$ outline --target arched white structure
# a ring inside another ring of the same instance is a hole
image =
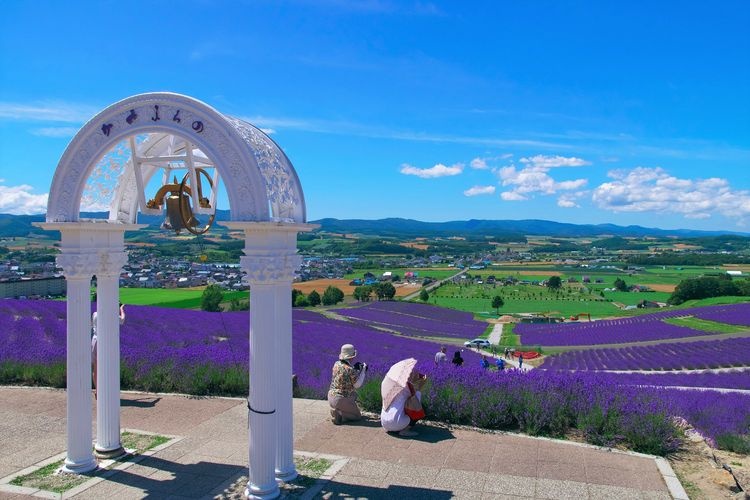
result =
[[[280,493],[275,480],[290,480],[296,476],[292,450],[291,284],[300,260],[296,252],[296,233],[314,228],[306,223],[304,196],[296,172],[285,154],[267,135],[244,121],[224,115],[208,105],[187,96],[170,93],[151,93],[134,96],[109,106],[85,124],[71,142],[58,164],[50,191],[45,229],[61,231],[59,266],[63,268],[68,287],[67,364],[67,445],[66,470],[83,473],[96,467],[96,459],[91,450],[90,306],[89,287],[92,276],[97,276],[98,387],[96,453],[104,456],[121,452],[119,416],[119,324],[117,320],[119,275],[127,260],[123,232],[138,229],[137,214],[143,190],[134,170],[139,167],[146,181],[158,169],[149,159],[185,155],[212,163],[221,176],[229,201],[232,221],[225,225],[245,232],[245,247],[241,265],[251,283],[249,427],[249,481],[246,493],[251,498],[274,498]],[[91,172],[104,155],[124,139],[129,139],[132,154],[128,166],[118,180],[106,222],[80,219],[81,197]]]

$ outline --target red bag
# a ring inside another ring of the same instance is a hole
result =
[[[411,395],[406,401],[404,410],[407,416],[409,416],[411,420],[416,421],[423,419],[426,415],[421,403],[415,395]]]

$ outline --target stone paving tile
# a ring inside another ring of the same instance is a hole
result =
[[[617,486],[631,488],[637,488],[641,483],[639,473],[623,469],[615,469],[608,467],[586,466],[586,482],[590,484],[596,484],[612,486]]]
[[[386,478],[390,471],[394,466],[393,464],[386,462],[363,459],[353,459],[346,464],[341,470],[340,473],[348,476],[362,477],[381,480]]]
[[[536,461],[526,462],[520,462],[507,457],[493,457],[490,461],[490,465],[489,470],[496,474],[502,474],[535,478],[537,475],[537,466]]]
[[[641,491],[641,500],[672,500],[672,497],[670,493],[666,491]]]
[[[565,480],[582,482],[586,482],[587,478],[585,469],[582,464],[573,464],[555,461],[537,460],[537,477],[541,478],[559,480]]]
[[[592,484],[588,484],[589,497],[593,500],[622,500],[641,499],[641,491],[634,489],[625,487],[601,485]]]
[[[479,499],[482,500],[514,500],[528,498],[534,498],[529,496],[519,495],[511,495],[491,493],[483,493]]]
[[[514,496],[534,496],[536,482],[534,478],[494,474],[489,474],[485,483],[484,489],[484,493],[493,494],[500,494]]]
[[[551,479],[536,479],[535,497],[541,499],[566,500],[582,500],[590,498],[586,483],[571,481],[563,481]]]
[[[465,471],[450,469],[441,469],[433,482],[433,486],[439,490],[444,490],[456,492],[467,491],[471,491],[482,492],[489,475],[485,473],[470,471]]]

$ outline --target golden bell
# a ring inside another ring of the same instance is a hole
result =
[[[193,228],[199,223],[194,216],[190,205],[188,201],[189,197],[188,195],[171,194],[166,201],[166,221],[172,229],[179,232],[182,229],[187,229],[186,225]],[[186,226],[183,223],[183,214],[185,215]],[[182,207],[179,206],[181,202]]]

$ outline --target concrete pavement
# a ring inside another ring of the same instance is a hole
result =
[[[427,423],[419,425],[419,437],[407,439],[386,434],[374,417],[356,425],[333,426],[326,401],[294,399],[295,453],[335,458],[335,467],[329,470],[330,479],[317,490],[307,490],[310,498],[446,498],[502,499],[507,498],[566,498],[587,499],[617,498],[660,499],[679,498],[685,494],[665,460],[649,456],[605,450],[591,446],[506,433],[494,433]],[[207,398],[123,392],[121,410],[122,428],[179,436],[176,441],[126,469],[88,482],[73,492],[75,498],[214,498],[247,472],[247,408],[243,398]],[[5,484],[10,476],[65,450],[65,390],[32,388],[0,387],[0,476]],[[28,498],[4,484],[0,486],[0,498]]]

